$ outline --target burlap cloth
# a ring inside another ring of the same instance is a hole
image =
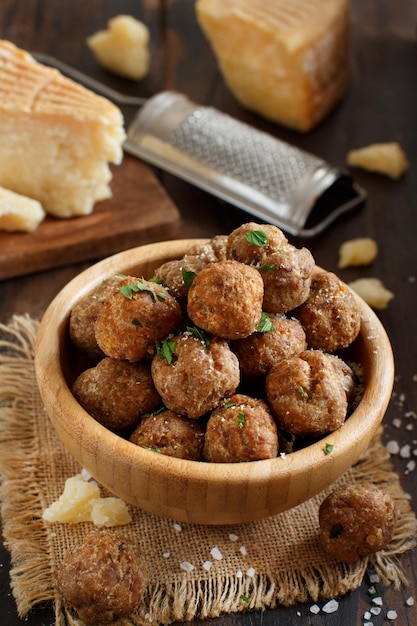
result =
[[[217,527],[180,524],[131,508],[132,522],[117,531],[140,546],[150,572],[150,581],[146,600],[131,619],[122,621],[124,625],[159,624],[218,616],[223,613],[267,608],[336,597],[356,588],[361,584],[369,563],[366,558],[353,565],[344,565],[330,560],[321,552],[318,540],[317,508],[324,497],[323,493],[288,512],[257,522],[241,525]],[[62,494],[65,479],[78,473],[81,468],[63,448],[48,421],[37,388],[33,364],[33,346],[38,323],[26,316],[15,316],[7,326],[0,325],[0,476],[2,481],[0,494],[4,541],[11,554],[11,584],[19,615],[23,618],[36,604],[51,601],[55,605],[56,626],[81,624],[63,605],[53,585],[54,573],[68,547],[80,542],[94,527],[87,523],[72,525],[48,524],[42,520],[42,511]],[[370,481],[385,488],[394,499],[399,512],[395,535],[390,546],[371,561],[383,583],[400,586],[406,582],[399,556],[416,544],[416,520],[391,465],[385,448],[378,435],[363,458],[337,482]],[[186,561],[195,568],[185,572],[180,565]]]

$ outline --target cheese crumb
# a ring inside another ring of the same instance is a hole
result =
[[[354,150],[350,150],[347,155],[347,162],[349,166],[358,167],[374,172],[385,175],[393,179],[398,179],[407,171],[409,164],[405,153],[401,146],[396,142],[388,142],[386,143],[376,143]]]
[[[365,266],[370,264],[374,261],[378,254],[378,247],[375,239],[363,237],[345,241],[339,248],[339,258],[338,267],[342,269],[351,266]]]
[[[86,481],[83,473],[66,479],[62,495],[44,511],[42,516],[44,520],[52,523],[57,522],[66,523],[92,522],[97,526],[111,527],[129,523],[131,518],[126,505],[121,499],[113,497],[101,498],[98,483]]]
[[[376,278],[362,278],[349,283],[349,287],[355,291],[367,304],[373,308],[378,310],[387,308],[389,301],[394,298],[394,294],[383,286],[382,281]]]
[[[149,39],[149,31],[145,24],[129,15],[118,15],[108,21],[108,29],[99,31],[87,38],[87,44],[93,52],[98,62],[104,67],[114,73],[136,81],[143,79],[148,73],[150,64]]]
[[[19,194],[7,189],[0,187],[0,230],[11,232],[17,231],[26,232],[31,232],[37,229],[40,224],[45,218],[46,214],[40,202],[26,196]]]

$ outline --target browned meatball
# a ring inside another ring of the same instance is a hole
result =
[[[202,450],[204,442],[204,430],[198,421],[189,419],[179,415],[169,410],[164,410],[163,412],[143,418],[130,437],[131,442],[159,453],[178,458],[198,461],[202,461]]]
[[[258,268],[267,264],[271,254],[278,251],[288,243],[284,234],[277,226],[266,224],[258,224],[253,222],[249,222],[235,229],[228,237],[226,250],[227,258],[239,261]]]
[[[107,298],[97,318],[95,329],[97,342],[105,354],[114,358],[123,359],[134,362],[153,355],[155,343],[177,329],[182,319],[182,313],[180,305],[168,292],[164,287],[154,282],[148,281],[142,278],[126,277],[117,292]]]
[[[164,286],[168,289],[169,293],[181,303],[187,303],[189,285],[184,279],[183,271],[193,274],[196,274],[208,264],[199,257],[195,255],[185,255],[182,259],[176,260],[168,261],[155,270],[154,277],[159,280],[162,280]]]
[[[300,249],[288,244],[269,256],[261,272],[264,283],[265,292],[263,306],[264,310],[271,313],[284,313],[292,310],[304,302],[309,296],[310,286],[315,265],[313,255],[305,248]]]
[[[346,417],[348,404],[345,390],[341,379],[329,355],[318,350],[307,350],[296,356],[280,361],[269,371],[266,381],[266,392],[267,400],[280,428],[299,436],[312,437],[326,434],[335,430],[342,425]]]
[[[361,557],[376,553],[389,543],[393,535],[397,516],[392,498],[386,493],[372,484],[343,485],[325,498],[319,509],[320,541],[323,548],[328,555],[340,561],[350,563],[357,561]]]
[[[262,315],[263,281],[258,271],[251,267],[237,261],[227,260],[210,264],[203,269],[195,278],[189,290],[188,297],[188,315],[197,326],[219,337],[234,339],[245,337],[251,334],[256,328]]]
[[[73,395],[85,410],[104,426],[115,431],[131,429],[135,427],[141,415],[155,410],[160,404],[161,400],[152,380],[149,360],[136,363],[106,357],[94,367],[83,372],[78,376],[73,385]]]
[[[101,358],[105,355],[99,347],[95,335],[95,325],[98,314],[108,296],[116,291],[123,279],[121,276],[113,276],[103,282],[88,294],[75,303],[71,311],[69,323],[70,337],[73,344],[83,353],[92,359]]]
[[[191,332],[185,332],[163,343],[159,352],[152,361],[152,374],[155,385],[165,406],[174,412],[193,419],[201,417],[217,406],[223,398],[234,393],[239,383],[240,377],[239,366],[237,358],[224,339],[212,337],[206,341],[196,336]]]
[[[234,341],[231,346],[239,360],[242,377],[249,378],[264,376],[278,361],[298,354],[306,349],[307,345],[304,331],[298,320],[290,319],[276,315],[270,315],[272,329],[265,332],[255,332],[247,338]]]
[[[242,394],[236,394],[212,412],[207,424],[203,454],[207,461],[220,463],[253,461],[277,457],[278,452],[278,437],[276,424],[265,402]]]
[[[87,536],[83,543],[68,550],[57,573],[57,586],[68,605],[77,611],[79,618],[86,624],[99,624],[110,623],[131,614],[142,600],[146,589],[147,573],[137,547],[108,531],[98,531]]]
[[[206,264],[219,261],[226,260],[226,249],[228,237],[223,235],[217,235],[204,244],[197,244],[190,249],[187,254],[191,255],[195,255],[202,259]]]
[[[360,331],[361,317],[354,297],[348,287],[334,274],[330,272],[321,271],[314,275],[310,289],[309,299],[293,313],[301,322],[305,330],[309,346],[313,348],[320,348],[328,352],[332,352],[346,347],[352,343]]]

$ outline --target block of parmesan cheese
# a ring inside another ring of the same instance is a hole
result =
[[[240,104],[273,121],[303,132],[311,130],[324,119],[345,93],[349,79],[350,9],[349,0],[197,0],[196,7],[197,20],[211,45],[226,83]]]
[[[0,187],[0,230],[11,231],[17,231],[30,232],[36,229],[46,216],[42,206],[38,201],[16,193],[4,188]]]
[[[112,176],[109,164],[122,162],[122,143],[125,137],[122,114],[115,105],[64,76],[56,70],[39,63],[29,54],[8,41],[0,40],[0,185],[6,188],[39,201],[47,213],[64,218],[91,213],[95,203],[111,196],[110,183]]]

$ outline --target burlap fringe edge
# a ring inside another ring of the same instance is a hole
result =
[[[127,620],[121,620],[120,626],[140,626],[217,617],[225,613],[268,608],[334,597],[336,587],[340,596],[359,586],[369,565],[378,573],[383,584],[398,588],[408,583],[400,562],[400,556],[417,545],[416,519],[405,497],[390,463],[389,454],[374,454],[372,445],[359,463],[351,470],[356,481],[373,482],[386,489],[394,499],[400,515],[392,543],[371,560],[364,559],[360,564],[342,566],[343,574],[334,579],[332,566],[292,572],[272,572],[260,575],[252,579],[222,578],[194,583],[185,577],[178,585],[162,585],[150,591],[140,611]],[[22,424],[17,407],[24,406],[29,392],[25,385],[16,384],[16,374],[33,365],[33,352],[38,323],[26,316],[14,316],[8,326],[0,325],[0,376],[3,381],[13,381],[13,387],[1,394],[0,400],[8,422],[8,430],[1,429],[0,438],[1,477],[0,500],[6,522],[3,527],[3,534],[12,559],[11,584],[20,617],[24,617],[37,604],[49,601],[55,602],[56,626],[82,626],[80,620],[67,610],[56,596],[52,583],[52,573],[48,557],[48,536],[41,520],[42,512],[39,508],[39,495],[34,488],[33,474],[37,451],[33,447],[34,433],[31,427],[22,432]],[[26,443],[15,453],[7,453],[8,444],[17,437]],[[26,470],[26,478],[17,480],[13,478],[15,467],[22,468],[22,463]],[[31,597],[30,590],[37,588],[36,598]],[[26,531],[22,537],[22,525]]]

